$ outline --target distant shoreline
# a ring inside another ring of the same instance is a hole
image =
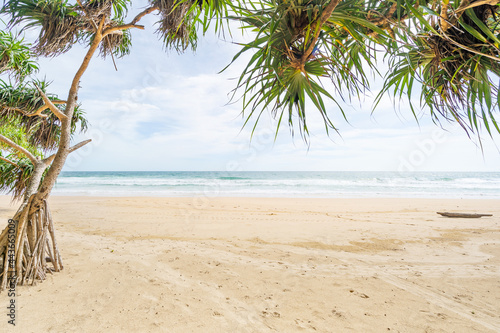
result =
[[[177,199],[184,200],[205,198],[209,200],[227,200],[234,199],[243,200],[248,199],[253,200],[258,199],[267,200],[265,199],[274,200],[274,199],[281,200],[349,200],[353,201],[358,200],[427,200],[445,201],[449,200],[462,201],[498,201],[500,204],[500,197],[495,197],[491,198],[485,197],[463,198],[459,197],[379,197],[302,197],[270,196],[266,197],[254,196],[209,196],[203,195],[181,196],[167,196],[137,195],[93,195],[71,194],[63,194],[57,193],[55,194],[51,194],[49,198],[82,198],[121,199],[137,199],[141,200],[148,199]],[[11,196],[7,194],[0,194],[0,198],[6,198],[10,200]],[[16,204],[21,203],[19,200]]]
[[[413,172],[409,173],[387,172],[336,172],[332,171],[326,172],[255,171],[221,172],[212,171],[150,172],[120,172],[109,171],[105,172],[64,172],[59,178],[53,191],[54,195],[100,196],[185,197],[197,196],[220,197],[290,197],[313,198],[475,198],[485,198],[500,199],[500,172]]]

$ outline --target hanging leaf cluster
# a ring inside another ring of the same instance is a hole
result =
[[[386,77],[384,87],[378,97],[379,101],[385,92],[391,92],[397,98],[407,97],[414,113],[416,112],[413,92],[420,89],[420,107],[428,108],[434,120],[438,122],[442,119],[457,122],[468,132],[478,133],[483,125],[491,136],[493,130],[500,132],[495,116],[499,112],[500,52],[500,7],[497,1],[464,1],[451,0],[442,2],[432,1],[422,3],[411,1],[402,2],[400,6],[412,16],[407,29],[397,28],[398,49],[393,49],[389,58],[391,70]]]
[[[33,50],[37,55],[53,57],[66,52],[78,42],[89,45],[101,20],[105,20],[105,26],[116,26],[122,23],[127,13],[127,5],[131,0],[80,0],[73,4],[66,0],[13,0],[6,3],[0,12],[10,15],[8,25],[9,29],[15,26],[25,29],[40,27],[40,33]],[[106,43],[101,44],[100,53],[103,57],[112,54],[120,58],[129,53],[130,41],[130,31],[121,31],[109,37]]]
[[[207,31],[211,23],[215,22],[215,31],[220,31],[223,27],[224,20],[229,15],[228,9],[233,5],[231,0],[150,0],[150,4],[158,9],[160,19],[157,23],[158,27],[157,32],[163,40],[166,47],[175,49],[179,52],[183,52],[188,48],[196,49],[198,38],[198,28],[201,27],[204,34]]]
[[[429,110],[436,123],[443,119],[458,123],[468,132],[479,133],[482,126],[491,134],[493,130],[500,132],[495,116],[499,111],[500,32],[499,1],[465,0],[432,1],[428,0],[397,0],[393,1],[357,0],[337,1],[335,9],[325,19],[321,19],[326,7],[335,2],[328,0],[267,0],[247,3],[237,8],[231,17],[253,33],[250,42],[242,44],[242,48],[234,60],[250,52],[250,59],[240,78],[235,92],[241,92],[247,124],[253,119],[256,126],[263,112],[269,109],[280,125],[285,118],[293,131],[296,122],[303,136],[307,137],[306,109],[318,109],[327,128],[337,129],[329,117],[336,109],[346,118],[341,102],[354,98],[359,99],[370,87],[369,73],[380,74],[377,68],[384,58],[390,68],[375,102],[375,107],[388,93],[397,99],[408,98],[413,114],[417,113],[413,92],[420,92],[420,108]],[[328,90],[323,84],[330,81]]]
[[[255,127],[264,111],[269,108],[273,116],[278,119],[278,129],[283,120],[287,120],[293,134],[294,122],[298,121],[301,135],[306,139],[309,132],[306,120],[306,109],[310,108],[309,104],[319,111],[324,121],[326,130],[336,129],[330,117],[325,99],[332,100],[345,118],[345,114],[341,105],[333,95],[337,93],[341,99],[359,96],[367,89],[368,83],[366,67],[375,69],[374,52],[369,43],[376,39],[375,32],[379,39],[386,38],[386,31],[366,19],[367,13],[364,9],[363,1],[351,0],[339,2],[334,11],[322,20],[323,13],[330,1],[326,0],[302,0],[280,1],[262,1],[256,6],[239,7],[237,15],[230,18],[243,22],[244,28],[251,30],[254,38],[248,43],[243,45],[242,50],[234,57],[233,62],[249,50],[253,53],[251,59],[240,77],[236,91],[243,90],[244,112],[247,112],[247,122],[256,117]],[[328,79],[333,85],[334,91],[326,90],[322,83],[322,78]]]
[[[45,105],[35,85],[45,92],[48,85],[45,81],[32,81],[14,86],[7,82],[0,80],[0,127],[15,123],[23,128],[30,144],[45,151],[49,151],[57,148],[60,135],[60,120],[48,109],[42,112],[42,117],[38,116],[34,117],[30,116],[39,108]],[[85,131],[88,126],[85,113],[79,105],[75,109],[72,121],[72,133],[79,131]],[[59,101],[56,95],[48,94],[48,97],[55,102]],[[63,112],[66,105],[63,103],[55,105]]]
[[[0,30],[0,73],[6,72],[12,75],[18,81],[38,70],[36,62],[32,60],[30,48],[25,44],[23,40],[15,37],[12,32]]]

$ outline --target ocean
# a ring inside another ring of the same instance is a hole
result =
[[[500,199],[500,172],[417,172],[411,173],[389,172],[221,172],[100,172],[72,172],[61,173],[52,195],[113,196],[145,196],[178,197],[206,196],[211,197],[292,197],[327,198],[371,198],[375,197],[400,198],[469,198]]]

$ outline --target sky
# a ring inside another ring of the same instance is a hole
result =
[[[287,125],[281,127],[275,141],[276,121],[266,113],[250,139],[252,126],[243,127],[245,119],[241,114],[241,102],[230,98],[238,77],[246,64],[244,59],[235,63],[221,73],[241,47],[235,43],[246,40],[236,28],[226,37],[209,34],[200,40],[196,52],[188,51],[181,55],[163,48],[155,32],[155,16],[141,20],[146,30],[133,30],[133,46],[131,54],[121,59],[116,59],[117,72],[110,57],[104,60],[95,56],[82,80],[78,99],[86,113],[91,126],[87,132],[74,136],[74,143],[91,137],[93,142],[69,156],[64,171],[259,171],[263,170],[294,171],[500,171],[500,152],[494,140],[500,145],[500,135],[495,135],[493,140],[484,132],[481,149],[477,139],[471,140],[459,126],[443,122],[441,127],[433,124],[428,113],[420,112],[418,124],[407,106],[403,105],[396,109],[389,97],[384,97],[378,108],[372,113],[373,98],[381,87],[380,80],[375,80],[372,90],[361,100],[354,99],[345,105],[348,121],[346,122],[337,107],[331,102],[327,104],[330,116],[340,132],[327,135],[321,117],[310,107],[308,117],[308,123],[311,134],[307,145],[297,133],[293,138]],[[64,55],[49,59],[41,59],[39,76],[53,82],[48,91],[58,94],[61,99],[66,98],[70,83],[84,56],[84,48],[77,46]],[[130,12],[131,16],[140,11],[146,3],[139,1]],[[37,32],[27,32],[26,39],[33,38]]]

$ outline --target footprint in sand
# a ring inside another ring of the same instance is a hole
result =
[[[349,292],[362,298],[366,298],[365,299],[369,298],[369,296],[363,293],[360,293],[352,289],[350,289]]]

